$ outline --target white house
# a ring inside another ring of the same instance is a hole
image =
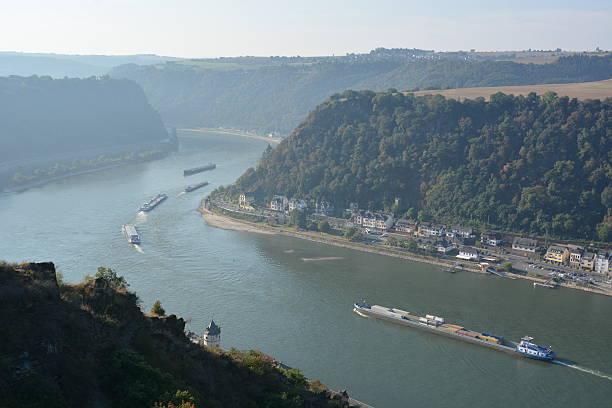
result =
[[[478,251],[474,249],[466,247],[463,247],[459,249],[459,253],[460,254],[456,255],[456,258],[473,261],[477,261],[479,258]]]
[[[329,202],[325,200],[321,200],[316,203],[316,212],[321,214],[328,215],[332,215],[334,210],[334,206]]]
[[[356,224],[360,225],[365,228],[372,228],[384,230],[388,230],[393,226],[394,220],[392,215],[380,213],[375,213],[368,211],[358,211],[354,216],[354,220]]]
[[[442,225],[426,222],[421,222],[418,227],[418,235],[424,237],[440,237],[445,236],[445,227]]]
[[[516,237],[513,242],[512,247],[515,250],[526,252],[535,253],[538,248],[538,245],[536,240],[528,238],[524,238]]]
[[[399,219],[395,221],[394,226],[395,231],[412,235],[414,234],[417,228],[416,223],[412,221],[404,219]]]
[[[473,229],[469,228],[459,227],[455,227],[450,230],[457,236],[464,238],[470,238],[474,237]]]
[[[456,249],[456,245],[447,241],[443,240],[436,243],[436,247],[438,252],[445,254],[446,254]]]
[[[595,258],[594,265],[594,272],[600,274],[606,274],[610,273],[610,266],[612,266],[612,253],[610,254],[603,252],[598,254]]]
[[[500,235],[496,233],[484,233],[486,234],[481,234],[480,242],[491,246],[499,246],[502,244],[502,240],[501,235]]]
[[[288,207],[289,203],[289,200],[284,196],[278,195],[274,195],[270,203],[270,209],[274,211],[278,211],[281,212],[285,211]]]

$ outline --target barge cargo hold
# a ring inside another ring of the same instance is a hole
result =
[[[184,192],[188,193],[203,187],[207,186],[209,183],[206,181],[194,185],[190,185],[185,188],[184,191]]]
[[[533,338],[524,336],[518,344],[493,334],[476,332],[457,325],[446,323],[442,317],[431,315],[421,316],[405,311],[377,305],[370,305],[364,301],[359,301],[354,303],[353,311],[362,316],[376,318],[438,334],[476,344],[496,350],[539,360],[550,361],[554,359],[556,355],[552,349],[536,345],[532,342]]]
[[[206,171],[215,169],[217,164],[213,163],[209,163],[209,164],[185,170],[184,171],[184,176],[188,176]]]

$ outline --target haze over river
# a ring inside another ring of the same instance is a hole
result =
[[[162,160],[78,176],[19,193],[0,196],[0,258],[9,261],[53,261],[68,282],[77,282],[101,265],[113,267],[126,278],[147,309],[159,298],[167,312],[188,318],[188,329],[200,332],[213,317],[221,327],[223,348],[259,349],[335,389],[348,389],[350,395],[376,407],[611,407],[612,398],[612,298],[566,289],[533,288],[531,283],[469,273],[448,274],[437,267],[277,236],[209,228],[196,211],[201,199],[215,187],[233,182],[247,167],[254,166],[267,145],[265,141],[210,133],[191,133],[181,135],[181,151]],[[518,340],[528,333],[541,345],[551,345],[562,359],[576,362],[583,370],[524,359],[452,339],[359,316],[352,312],[352,303],[360,297],[374,303],[415,312],[442,316],[452,323]],[[143,241],[140,250],[128,244],[119,229],[124,223],[136,223]],[[139,205],[160,192],[167,192],[170,198],[146,215],[138,215]],[[181,170],[211,162],[218,163],[215,170],[184,178]],[[191,193],[180,194],[186,185],[208,180],[211,185]]]

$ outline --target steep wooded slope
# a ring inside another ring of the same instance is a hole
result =
[[[255,191],[262,201],[276,194],[316,199],[324,197],[335,202],[337,209],[356,201],[362,207],[391,210],[402,216],[407,210],[411,215],[443,221],[484,224],[502,229],[587,239],[612,240],[611,221],[603,222],[612,209],[612,99],[580,101],[550,94],[514,97],[502,94],[493,95],[489,103],[483,99],[456,101],[438,95],[416,97],[412,94],[347,91],[336,95],[315,109],[295,131],[275,149],[265,153],[256,169],[250,169],[228,190],[233,194],[243,191]],[[395,197],[400,199],[399,208],[394,207]]]

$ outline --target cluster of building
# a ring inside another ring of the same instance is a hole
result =
[[[575,268],[602,274],[607,274],[612,273],[612,254],[604,251],[597,253],[587,251],[581,247],[573,245],[551,245],[547,250],[544,256],[545,261],[558,265],[566,265]]]
[[[475,243],[476,234],[472,228],[464,227],[451,227],[441,224],[430,222],[419,222],[407,219],[395,219],[392,214],[359,209],[356,203],[352,203],[345,212],[350,218],[341,226],[346,227],[356,227],[383,232],[388,231],[414,237],[418,247],[424,249],[435,248],[438,252],[446,254],[458,250],[457,258],[465,260],[478,261],[481,257],[477,249],[469,246]],[[578,246],[572,245],[555,245],[548,246],[543,258],[547,262],[602,274],[610,274],[612,265],[612,253],[602,252],[597,253],[589,252]],[[295,210],[304,211],[308,209],[308,202],[300,199],[290,199],[282,195],[274,195],[268,206],[271,211],[287,214]],[[539,253],[540,248],[536,239],[517,237],[505,237],[512,240],[512,249],[526,255]],[[481,233],[479,242],[487,246],[498,247],[504,245],[504,236],[498,233]],[[334,206],[322,198],[314,203],[314,213],[323,216],[331,216],[334,211]],[[250,193],[242,193],[239,198],[239,205],[241,209],[254,210],[255,197]]]
[[[302,211],[306,211],[309,207],[307,201],[302,199],[289,199],[283,195],[274,195],[268,204],[268,208],[272,211],[279,212],[287,214],[295,210]],[[241,209],[254,210],[255,196],[251,193],[242,193],[239,197],[239,206]],[[333,205],[327,201],[322,199],[315,203],[315,212],[324,215],[330,215],[333,213],[334,209]]]

